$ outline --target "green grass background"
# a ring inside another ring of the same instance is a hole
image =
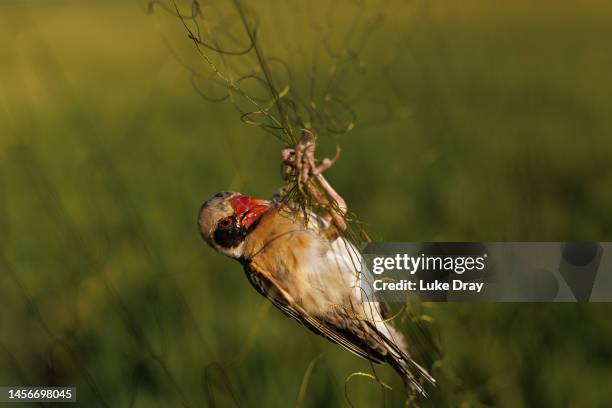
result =
[[[389,368],[377,368],[378,375],[395,389],[382,394],[380,386],[364,376],[345,381],[355,371],[372,372],[369,364],[311,334],[270,307],[248,284],[238,264],[213,253],[199,238],[195,220],[200,203],[217,191],[232,188],[256,196],[269,196],[281,183],[278,159],[281,143],[258,129],[242,123],[232,105],[203,102],[190,85],[188,75],[164,45],[165,28],[137,2],[10,1],[0,4],[0,347],[0,385],[76,384],[80,406],[171,406],[310,407],[347,405],[346,395],[356,407],[403,406],[400,381]],[[373,5],[388,18],[385,45],[366,55],[374,65],[387,46],[400,57],[387,71],[408,114],[396,120],[356,129],[337,139],[344,155],[328,176],[376,239],[390,241],[609,240],[612,236],[612,8],[604,2],[475,2],[416,2]],[[442,384],[422,406],[540,406],[603,407],[612,405],[612,308],[603,304],[440,304],[426,307],[444,349],[444,367],[434,372]],[[261,42],[264,46],[292,28],[308,39],[308,15],[301,20],[262,18]],[[338,31],[346,30],[349,19],[338,18]],[[187,47],[190,43],[182,34],[171,38]],[[291,67],[306,77],[307,68]],[[281,8],[270,0],[263,8]]]

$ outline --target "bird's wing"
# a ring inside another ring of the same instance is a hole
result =
[[[350,318],[348,314],[340,308],[334,311],[330,310],[325,316],[315,316],[305,311],[292,301],[291,296],[284,290],[264,271],[260,269],[256,262],[251,262],[245,265],[245,271],[249,280],[258,292],[268,299],[279,309],[288,316],[294,319],[312,331],[342,346],[357,355],[377,363],[385,360],[386,349],[385,345],[376,339],[376,335],[367,329],[368,325]]]
[[[428,372],[414,361],[406,352],[403,336],[384,321],[380,315],[380,304],[363,298],[359,291],[353,293],[353,299],[347,304],[307,311],[277,282],[272,274],[267,271],[254,259],[244,265],[248,279],[258,292],[267,298],[284,313],[317,334],[322,336],[361,357],[377,363],[387,362],[403,376],[404,380],[409,387],[417,392],[425,395],[424,389],[415,376],[414,371],[434,385],[435,381]]]

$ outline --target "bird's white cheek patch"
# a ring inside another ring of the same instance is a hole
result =
[[[242,257],[243,256],[244,248],[244,241],[237,246],[232,248],[225,248],[217,246],[216,247],[215,249],[219,252],[231,258],[237,259]]]

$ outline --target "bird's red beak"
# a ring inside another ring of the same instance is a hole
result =
[[[235,211],[236,218],[243,227],[247,229],[265,213],[272,207],[263,200],[258,199],[254,199],[244,195],[240,195],[231,199],[231,204]]]

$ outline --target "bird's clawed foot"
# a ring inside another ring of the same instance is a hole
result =
[[[336,152],[333,158],[324,158],[317,166],[315,157],[316,147],[316,139],[313,133],[309,130],[303,129],[303,136],[294,148],[286,148],[281,151],[281,156],[284,164],[293,168],[299,171],[301,183],[306,183],[310,176],[317,176],[321,174],[331,167],[337,161],[340,156],[341,151],[338,146]]]
[[[346,223],[343,217],[347,210],[346,202],[332,187],[323,176],[324,172],[334,165],[340,155],[341,151],[338,146],[336,152],[333,158],[324,158],[317,166],[315,157],[316,147],[316,137],[310,130],[302,129],[303,136],[294,148],[286,148],[281,151],[281,159],[284,164],[296,170],[298,174],[299,182],[306,187],[313,198],[328,211],[335,225],[341,230],[346,229]],[[309,182],[311,177],[316,179],[320,187],[333,202],[331,207],[323,195]]]

